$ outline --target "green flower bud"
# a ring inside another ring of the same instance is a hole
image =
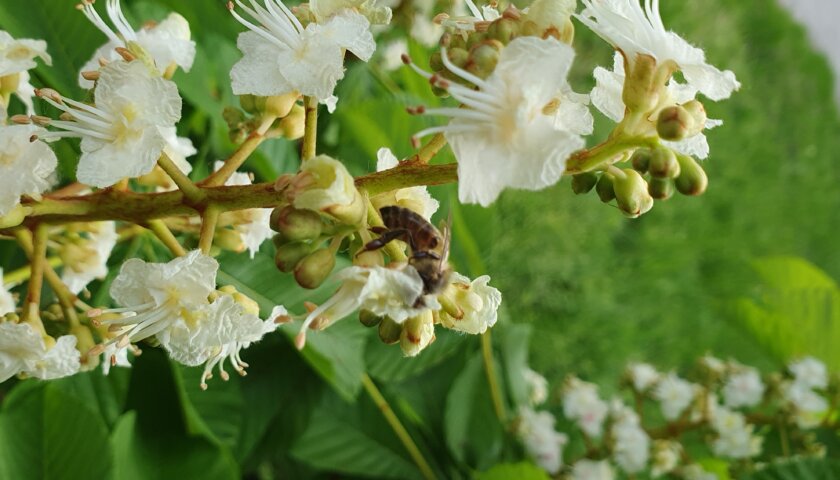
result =
[[[676,105],[661,110],[658,116],[656,128],[660,138],[670,141],[678,141],[687,137],[694,129],[694,119],[686,109],[680,106]]]
[[[469,52],[464,48],[452,48],[447,51],[449,60],[454,64],[459,67],[464,67],[469,60],[470,56]]]
[[[646,148],[638,148],[631,157],[631,161],[633,168],[637,171],[641,173],[646,173],[650,165],[651,155],[651,150]]]
[[[592,190],[598,182],[598,175],[593,172],[586,172],[572,176],[572,189],[575,194],[586,194]]]
[[[678,191],[684,195],[695,196],[703,194],[708,186],[708,178],[702,167],[692,157],[684,155],[676,155],[681,168],[681,173],[676,179],[675,184]]]
[[[287,206],[279,209],[279,213],[272,212],[270,228],[280,233],[287,239],[292,241],[301,240],[309,240],[317,238],[321,235],[323,228],[323,222],[320,214],[311,210],[297,209],[291,206]]]
[[[680,167],[675,154],[671,149],[663,146],[659,146],[652,150],[648,170],[653,177],[660,178],[676,178],[680,173]]]
[[[663,200],[669,199],[674,194],[674,183],[672,179],[668,178],[659,178],[653,177],[648,184],[648,191],[654,199]]]
[[[362,324],[367,327],[372,327],[376,326],[380,324],[384,317],[379,316],[368,310],[359,310],[359,319]]]
[[[249,94],[239,95],[239,102],[242,109],[246,112],[253,114],[257,114],[256,97],[253,95]]]
[[[443,70],[445,67],[442,60],[442,54],[439,52],[435,52],[430,56],[429,65],[430,69],[435,72]]]
[[[316,288],[322,284],[333,270],[336,262],[334,253],[329,248],[322,248],[310,254],[298,262],[294,269],[294,275],[297,282],[301,287],[311,289]]]
[[[292,108],[288,115],[279,122],[279,126],[283,137],[289,140],[296,140],[303,137],[305,130],[305,110],[302,105],[295,104]]]
[[[520,24],[515,20],[503,17],[496,20],[489,25],[487,32],[487,37],[501,42],[504,44],[508,44],[513,39],[519,35],[520,31]]]
[[[656,71],[656,60],[651,56],[643,54],[637,54],[635,61],[632,68],[625,80],[624,86],[622,94],[622,98],[626,106],[630,111],[644,113],[649,112],[655,108],[659,100],[658,92],[654,83],[654,78]],[[624,65],[627,66],[626,60]]]
[[[238,128],[245,120],[245,116],[243,112],[239,109],[235,107],[231,106],[226,106],[222,113],[223,118],[227,125],[230,130]]]
[[[297,100],[300,95],[298,92],[292,92],[286,94],[266,97],[264,111],[267,114],[280,118],[286,117],[295,105]]]
[[[399,342],[402,332],[402,325],[395,322],[388,317],[384,317],[379,324],[379,328],[378,330],[379,336],[382,342],[389,345]]]
[[[627,217],[636,218],[650,210],[653,205],[653,199],[649,193],[647,183],[641,175],[636,171],[632,169],[623,169],[624,177],[616,175],[613,181],[613,186],[618,206]]]
[[[602,202],[607,203],[611,201],[615,198],[615,194],[613,184],[613,179],[610,174],[603,173],[600,177],[596,186],[596,192]]]
[[[500,51],[504,46],[499,42],[495,40],[488,40],[476,46],[470,51],[469,61],[467,64],[467,70],[481,78],[487,78],[494,70],[498,62]]]
[[[693,100],[681,105],[693,119],[693,127],[687,136],[690,137],[700,133],[705,127],[706,122],[708,118],[703,104],[697,100]]]
[[[215,233],[213,244],[223,250],[235,252],[241,252],[245,250],[245,245],[239,232],[228,228],[218,228]]]
[[[287,273],[293,271],[300,261],[312,252],[313,246],[303,242],[291,242],[277,247],[275,257],[275,264],[280,271]]]

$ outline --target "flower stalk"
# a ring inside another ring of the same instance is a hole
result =
[[[316,156],[317,127],[318,107],[317,99],[312,97],[304,97],[305,115],[305,119],[303,143],[301,156],[301,160],[305,161]]]
[[[148,229],[168,248],[173,255],[178,256],[182,256],[186,255],[186,251],[162,219],[156,219],[154,220],[150,220],[147,224]]]
[[[166,153],[163,153],[158,161],[158,165],[164,170],[183,193],[185,198],[192,203],[197,204],[201,203],[205,197],[203,191],[196,186],[180,169],[169,157]]]

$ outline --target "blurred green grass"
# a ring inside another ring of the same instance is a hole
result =
[[[772,0],[706,0],[699,2],[662,2],[666,24],[705,50],[711,63],[736,72],[744,87],[729,100],[718,104],[705,102],[711,118],[723,118],[726,125],[709,133],[712,154],[705,163],[710,179],[709,191],[700,198],[677,197],[660,203],[639,220],[624,220],[616,209],[601,205],[596,196],[574,197],[566,181],[543,193],[507,192],[497,205],[497,230],[488,259],[488,270],[501,290],[510,320],[535,324],[531,354],[535,369],[545,372],[556,387],[567,373],[577,372],[604,385],[614,385],[627,360],[648,360],[663,368],[686,367],[698,356],[708,352],[770,368],[779,362],[746,331],[730,306],[732,299],[756,287],[757,282],[748,262],[768,255],[791,255],[806,258],[835,278],[840,278],[840,256],[836,247],[840,220],[840,162],[840,124],[832,97],[832,76],[824,59],[807,43],[804,31]],[[592,83],[590,72],[595,65],[610,65],[611,51],[588,32],[578,29],[579,54],[572,84],[582,91]],[[608,122],[601,116],[596,131],[607,132]]]

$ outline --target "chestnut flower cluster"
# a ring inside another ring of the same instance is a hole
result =
[[[605,480],[643,474],[656,478],[664,477],[691,480],[714,480],[717,474],[704,470],[702,463],[711,458],[724,462],[733,478],[762,467],[765,443],[781,441],[784,456],[822,457],[826,448],[816,440],[815,430],[836,428],[834,413],[837,406],[828,400],[837,398],[838,378],[830,378],[825,364],[810,356],[790,362],[782,372],[763,375],[756,369],[732,360],[724,361],[708,355],[698,360],[695,370],[696,383],[682,378],[675,372],[661,372],[648,363],[630,363],[620,382],[627,392],[609,400],[601,397],[598,386],[570,375],[559,390],[563,415],[578,432],[558,432],[555,427],[556,419],[551,413],[532,409],[546,400],[547,381],[528,369],[524,375],[532,393],[530,405],[521,407],[516,422],[516,431],[528,455],[548,473],[575,480]],[[582,447],[570,453],[570,438],[578,438]]]

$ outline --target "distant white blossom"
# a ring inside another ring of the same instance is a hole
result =
[[[645,470],[650,456],[650,438],[642,427],[639,416],[631,409],[616,399],[612,406],[611,416],[613,420],[610,430],[610,435],[613,440],[612,455],[613,459],[624,472],[632,474]]]
[[[568,379],[562,397],[564,416],[568,419],[576,422],[579,428],[587,435],[594,438],[598,438],[602,435],[603,425],[609,410],[608,406],[598,395],[597,386],[573,377]]]
[[[346,9],[360,14],[366,17],[371,24],[385,25],[391,22],[392,14],[392,10],[386,5],[382,5],[388,2],[380,0],[310,0],[309,5],[312,12],[315,16],[317,21],[321,23],[327,20],[334,15],[343,13]]]
[[[604,460],[598,461],[583,459],[575,463],[572,469],[570,480],[613,480],[615,477],[615,473],[609,462]]]
[[[715,101],[727,98],[741,86],[731,71],[722,71],[707,63],[703,50],[694,47],[678,35],[666,30],[659,13],[659,0],[644,0],[644,9],[638,0],[582,0],[585,9],[575,17],[626,56],[628,62],[633,66],[639,54],[652,56],[659,65],[672,60],[678,66],[690,86]]]
[[[747,423],[743,414],[722,408],[718,408],[712,419],[712,427],[718,435],[712,444],[712,449],[715,455],[726,458],[740,459],[753,457],[761,452],[762,438],[753,434],[754,426]]]
[[[486,79],[481,79],[451,63],[444,51],[442,59],[447,69],[458,77],[477,86],[476,90],[425,72],[412,64],[417,72],[429,79],[432,84],[447,91],[458,101],[468,108],[442,108],[420,109],[419,113],[447,116],[452,119],[448,125],[430,128],[417,133],[416,138],[443,132],[458,160],[459,200],[465,203],[491,204],[505,188],[540,190],[556,183],[564,172],[566,161],[573,152],[583,147],[584,143],[578,132],[588,129],[588,119],[570,116],[563,123],[556,114],[565,101],[575,101],[570,95],[558,100],[558,96],[569,89],[566,78],[574,56],[573,48],[553,38],[520,37],[513,40],[502,52],[494,72]]]
[[[173,135],[174,125],[181,117],[181,99],[174,83],[154,74],[140,61],[127,62],[113,62],[102,68],[95,92],[95,107],[63,97],[53,90],[42,89],[38,94],[47,102],[70,115],[73,120],[51,120],[50,125],[65,131],[53,131],[39,136],[49,140],[64,137],[80,137],[82,154],[79,161],[77,176],[80,182],[97,187],[107,187],[124,178],[134,178],[151,172]]]
[[[801,428],[807,429],[816,427],[822,422],[829,410],[829,405],[827,400],[821,395],[815,392],[803,384],[793,382],[784,385],[782,391],[785,399],[792,409],[794,422]]]
[[[795,383],[806,388],[815,388],[822,389],[827,387],[828,381],[827,369],[823,362],[813,357],[806,357],[797,361],[791,362],[788,366],[788,370],[793,374]]]
[[[728,408],[752,407],[758,404],[763,398],[765,387],[760,374],[756,369],[749,367],[741,367],[728,377],[722,391],[725,404]]]
[[[444,293],[463,313],[459,319],[442,310],[440,314],[440,321],[443,326],[450,329],[471,334],[482,334],[496,323],[498,316],[498,309],[501,303],[502,296],[499,290],[489,285],[490,277],[486,275],[481,276],[472,281],[468,278],[454,271],[450,278],[451,284]]]
[[[678,418],[692,402],[694,398],[695,392],[694,386],[689,382],[682,379],[672,372],[668,374],[660,380],[653,393],[654,398],[658,400],[664,417],[668,420],[674,420]]]
[[[387,71],[393,71],[403,67],[402,56],[408,53],[408,45],[405,39],[397,39],[385,45],[381,52],[381,63],[383,68]]]
[[[696,464],[692,464],[687,466],[680,469],[680,474],[684,480],[720,480],[716,474],[707,471],[703,469],[700,465]]]
[[[116,232],[115,222],[111,221],[89,223],[85,226],[87,237],[79,243],[64,247],[64,268],[62,272],[62,280],[73,293],[80,293],[93,279],[103,279],[108,275],[107,261],[118,240],[118,236]]]
[[[36,67],[35,58],[41,58],[47,66],[52,64],[51,58],[47,51],[47,44],[44,40],[22,39],[16,40],[6,31],[0,30],[0,77],[23,72]]]
[[[528,455],[543,469],[553,475],[559,472],[562,465],[562,450],[569,438],[564,434],[556,431],[554,427],[556,420],[551,413],[544,411],[537,412],[528,407],[520,407],[516,431],[517,435],[522,441]]]
[[[656,383],[660,376],[659,372],[651,365],[646,363],[633,363],[628,366],[627,371],[633,386],[636,392],[643,392]]]
[[[37,199],[41,199],[41,194],[51,186],[49,179],[53,174],[57,166],[57,158],[49,146],[40,141],[30,141],[31,137],[42,134],[45,130],[32,125],[13,125],[9,126],[0,126],[0,216],[7,214],[20,203],[20,198],[23,194]]]
[[[653,478],[657,478],[665,474],[670,473],[678,466],[682,452],[682,447],[679,442],[671,440],[657,440],[654,444],[651,469],[651,474]]]
[[[471,0],[465,0],[465,4],[469,10],[470,15],[457,15],[450,17],[447,16],[443,18],[442,23],[443,26],[452,28],[463,33],[467,33],[476,31],[476,25],[480,23],[487,23],[500,18],[501,15],[497,8],[490,5],[484,5],[480,8]]]
[[[80,370],[80,353],[75,349],[76,337],[72,335],[66,335],[58,338],[53,346],[48,348],[41,333],[27,323],[1,322],[0,327],[0,382],[6,381],[14,375],[21,374],[45,380],[59,378],[75,374]]]
[[[531,406],[536,406],[542,404],[548,399],[548,382],[546,378],[537,372],[527,367],[523,371],[523,375],[526,385],[528,393],[528,400]]]
[[[245,56],[230,70],[233,92],[238,95],[247,94],[262,96],[280,95],[296,91],[323,101],[330,99],[338,82],[344,75],[344,49],[348,50],[364,61],[370,59],[376,46],[370,31],[370,22],[364,15],[352,9],[342,9],[321,22],[313,22],[304,27],[289,9],[279,0],[264,0],[265,8],[253,0],[250,7],[240,0],[236,0],[236,4],[253,19],[254,24],[231,9],[232,15],[250,31],[239,34],[237,45]]]
[[[82,0],[82,11],[93,24],[109,38],[108,42],[96,50],[91,58],[82,68],[80,72],[95,71],[100,68],[100,59],[120,62],[123,58],[114,50],[119,47],[128,48],[130,42],[138,45],[150,55],[158,71],[162,74],[174,64],[188,72],[193,64],[196,51],[195,42],[191,40],[190,27],[186,19],[177,13],[170,13],[166,19],[155,25],[135,31],[127,21],[122,11],[119,0],[107,0],[106,8],[108,16],[116,32],[107,24],[94,8],[92,1]],[[84,88],[93,88],[94,82],[83,78],[80,73],[79,85]]]

